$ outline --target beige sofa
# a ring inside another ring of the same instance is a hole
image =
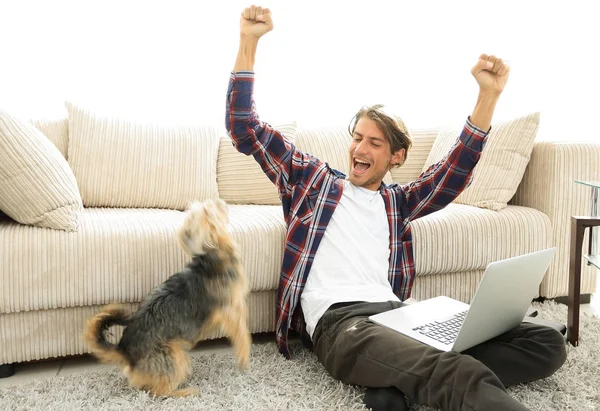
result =
[[[4,195],[4,212],[26,222],[22,224],[5,215],[0,217],[0,365],[90,352],[80,337],[85,320],[107,303],[121,302],[136,306],[153,287],[184,266],[186,257],[176,244],[174,234],[183,220],[185,206],[189,200],[220,196],[230,204],[230,228],[239,245],[250,283],[250,328],[253,333],[273,331],[278,280],[286,227],[274,188],[251,159],[236,152],[222,129],[202,126],[147,125],[102,116],[69,104],[66,118],[32,121],[34,132],[28,126],[15,127],[11,116],[0,130],[2,149],[38,138],[37,148],[25,147],[10,158],[35,151],[37,156],[52,156],[72,184],[76,180],[75,198],[28,221],[20,213],[44,200],[40,192],[54,184],[62,190],[57,178],[39,187],[22,187],[8,195],[5,182],[0,182],[0,198]],[[567,296],[570,216],[589,213],[589,192],[572,181],[577,178],[600,179],[600,144],[531,142],[521,171],[514,176],[516,193],[503,193],[511,200],[508,206],[482,208],[457,202],[440,211],[413,222],[417,277],[412,297],[420,299],[442,294],[469,301],[488,262],[556,245],[559,250],[540,288],[541,297]],[[348,135],[344,124],[327,128],[299,128],[293,123],[278,126],[299,148],[325,160],[334,168],[346,171]],[[433,144],[441,130],[412,130],[414,144],[406,164],[388,175],[385,180],[403,183],[416,179],[428,161],[434,160],[433,150],[444,151],[444,144]],[[587,294],[596,291],[595,274],[585,266],[581,292]],[[56,213],[63,229],[46,228]],[[43,161],[38,158],[28,167],[39,182],[35,168]],[[14,205],[17,197],[33,190],[33,195]],[[11,132],[28,134],[25,138],[11,140]],[[505,170],[506,177],[515,172]],[[45,138],[55,145],[46,145]]]

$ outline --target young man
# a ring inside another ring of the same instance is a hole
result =
[[[285,251],[278,293],[276,337],[280,351],[288,358],[287,332],[291,327],[308,337],[318,358],[332,376],[342,382],[368,387],[364,403],[376,410],[407,410],[404,394],[415,402],[448,410],[526,410],[504,390],[506,386],[550,376],[566,359],[564,339],[560,333],[550,328],[527,324],[462,353],[442,352],[366,320],[368,316],[398,307],[410,294],[415,274],[410,221],[445,207],[466,187],[483,148],[496,103],[508,79],[509,69],[498,57],[482,55],[471,71],[481,89],[475,107],[455,145],[444,159],[431,167],[411,184],[387,186],[381,182],[387,170],[404,162],[411,141],[403,124],[383,112],[380,106],[362,109],[351,122],[349,155],[351,167],[347,177],[318,159],[299,151],[276,130],[258,119],[253,102],[254,59],[259,38],[273,28],[270,10],[252,6],[242,12],[239,50],[228,88],[226,126],[237,149],[247,155],[252,155],[279,190],[287,226]]]

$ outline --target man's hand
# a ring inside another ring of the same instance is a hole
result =
[[[508,65],[499,58],[482,54],[478,61],[472,69],[471,72],[479,85],[479,94],[476,105],[470,119],[472,124],[486,132],[490,129],[492,119],[496,104],[508,80],[510,70]]]
[[[273,29],[273,23],[270,10],[268,8],[264,8],[252,5],[251,7],[245,8],[240,17],[240,34],[242,37],[249,36],[257,39]]]
[[[488,94],[498,96],[501,94],[508,80],[510,69],[508,65],[501,59],[494,56],[489,56],[483,53],[471,71],[480,87],[480,93]]]
[[[253,71],[254,67],[256,52],[259,39],[265,34],[273,29],[273,23],[270,10],[267,8],[258,7],[254,5],[245,9],[240,16],[240,43],[238,53],[234,67],[234,72],[245,71]]]

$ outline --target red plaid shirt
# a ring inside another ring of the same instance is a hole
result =
[[[288,330],[292,328],[303,334],[305,326],[300,307],[300,297],[308,276],[318,247],[337,204],[341,197],[345,175],[329,167],[327,163],[300,151],[280,133],[268,124],[260,121],[255,109],[253,97],[254,72],[231,73],[226,102],[226,127],[238,151],[254,157],[270,180],[277,186],[287,226],[285,249],[278,290],[276,313],[276,339],[280,352],[289,359],[288,340]],[[453,201],[470,182],[471,173],[481,154],[487,133],[477,128],[467,120],[460,137],[444,159],[430,167],[414,181],[405,185],[393,184],[388,186],[382,183],[380,192],[384,200],[390,228],[390,252],[388,278],[394,293],[403,301],[410,296],[415,276],[415,272],[410,221],[441,209]]]

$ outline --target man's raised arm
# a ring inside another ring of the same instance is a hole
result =
[[[479,159],[485,143],[485,138],[490,130],[492,118],[496,105],[509,77],[509,67],[502,59],[482,54],[472,69],[471,73],[479,85],[479,93],[475,107],[457,141],[445,158],[430,167],[414,181],[402,186],[405,193],[410,219],[419,218],[430,213],[441,209],[454,200],[469,184],[473,170]]]
[[[472,124],[483,131],[488,132],[490,128],[492,119],[496,104],[507,82],[509,75],[509,66],[501,59],[494,56],[489,56],[483,53],[471,71],[479,86],[479,93],[476,105],[470,118]]]
[[[269,144],[274,131],[264,123],[260,121],[255,110],[254,97],[254,66],[259,39],[265,34],[273,29],[273,23],[270,10],[266,8],[258,7],[254,5],[243,10],[240,16],[240,40],[238,52],[227,90],[225,125],[235,147],[241,152],[247,155],[251,155],[262,150],[263,146]],[[264,159],[255,158],[262,165]]]
[[[238,53],[234,68],[234,72],[245,71],[253,71],[254,67],[256,51],[259,39],[265,34],[273,29],[273,23],[270,10],[267,8],[258,7],[254,5],[245,9],[240,16],[240,41]]]
[[[269,9],[253,6],[243,10],[240,19],[240,45],[233,71],[230,76],[226,100],[225,125],[228,133],[236,149],[243,154],[252,155],[268,178],[277,186],[279,195],[282,200],[290,194],[297,178],[302,175],[302,171],[305,163],[304,154],[295,149],[293,143],[288,140],[276,129],[259,119],[254,102],[254,65],[257,47],[260,37],[273,29],[273,23]]]

